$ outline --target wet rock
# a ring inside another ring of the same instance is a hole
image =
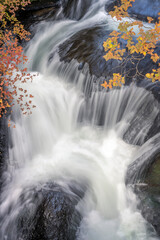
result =
[[[145,183],[149,184],[147,185],[150,186],[158,187],[156,191],[158,191],[160,194],[160,187],[159,189],[160,185],[160,154],[157,155],[157,157],[156,155],[153,163],[149,169],[147,175],[146,173]]]
[[[135,116],[132,120],[124,135],[124,140],[130,144],[142,145],[145,142],[150,139],[157,134],[160,133],[160,83],[158,82],[153,83],[148,80],[144,79],[145,80],[140,81],[137,85],[144,88],[148,91],[150,92],[145,102],[137,111]],[[152,119],[153,121],[152,126],[151,123]],[[141,136],[140,138],[138,137]]]
[[[63,0],[62,3],[63,9],[63,13],[65,17],[71,19],[80,20],[87,12],[93,1],[91,0],[80,1],[78,0]]]
[[[80,218],[78,213],[74,213],[75,209],[74,210],[74,205],[70,198],[66,195],[63,193],[58,192],[56,193],[49,193],[45,198],[43,202],[39,207],[36,215],[38,216],[37,223],[30,239],[34,240],[37,239],[42,239],[53,240],[51,239],[60,240],[67,240],[71,239],[71,240],[75,239],[77,229]]]
[[[106,3],[105,8],[107,12],[113,11],[115,6],[120,7],[121,5],[121,0],[110,0]]]
[[[142,154],[129,166],[126,177],[126,184],[131,187],[136,194],[139,200],[138,207],[140,209],[143,216],[155,229],[158,235],[160,235],[160,144],[159,146],[160,138],[160,133],[152,139],[148,141],[145,145],[141,147],[140,151]]]
[[[150,91],[154,96],[154,98],[158,101],[159,105],[159,110],[160,108],[160,82],[156,82],[154,83],[148,81],[148,80],[144,80],[139,83],[139,86],[146,88],[146,90]],[[146,142],[148,140],[157,134],[158,133],[160,133],[160,111],[153,123],[152,126],[149,131],[145,139]]]
[[[160,11],[160,0],[153,0],[155,1],[149,0],[136,0],[132,5],[132,7],[128,9],[128,11],[130,15],[139,19],[145,21],[147,20],[147,16],[151,17],[155,20],[159,19],[158,18],[158,14]]]
[[[144,183],[145,179],[149,169],[155,161],[156,156],[160,153],[160,143],[159,145],[160,139],[160,133],[156,133],[158,134],[153,138],[147,141],[139,150],[139,154],[136,160],[131,163],[128,168],[128,170],[126,176],[126,184],[133,184],[133,185],[140,182],[140,183]]]
[[[7,158],[8,154],[8,130],[7,119],[3,117],[1,118],[0,119],[0,188],[1,190],[2,181],[3,183],[2,177],[2,173],[6,167],[5,159]]]
[[[160,103],[160,82],[158,81],[154,82],[156,83],[151,83],[147,85],[146,83],[146,89],[152,92],[152,93],[157,101]]]
[[[106,61],[103,57],[105,53],[103,46],[103,42],[107,39],[111,31],[105,27],[97,26],[90,29],[85,29],[79,32],[74,35],[68,40],[61,44],[59,48],[59,52],[61,61],[69,62],[73,59],[76,59],[80,63],[88,63],[91,75],[95,75],[97,77],[101,77],[110,78],[113,73],[120,73],[126,76],[126,83],[129,84],[135,76],[137,82],[144,79],[145,74],[152,71],[152,68],[157,68],[158,64],[153,63],[149,56],[147,56],[139,62],[139,60],[133,60],[133,58],[128,59],[128,61],[125,60],[125,55],[123,61],[116,60],[112,60]],[[125,48],[125,42],[122,40],[120,40],[120,43],[123,48]],[[160,47],[157,47],[156,51],[157,51],[158,55],[160,51]],[[139,74],[136,74],[138,69]],[[127,48],[126,53],[127,55]],[[136,57],[138,56],[133,56]],[[147,70],[146,68],[147,65]]]
[[[24,25],[26,29],[30,29],[28,28],[33,24],[43,20],[49,19],[55,16],[57,12],[61,5],[61,4],[60,0],[50,0],[44,1],[46,0],[41,0],[39,1],[32,1],[32,3],[26,6],[24,10],[19,10],[17,13],[17,17]]]
[[[160,133],[160,113],[159,113],[154,122],[146,137],[145,141],[146,141],[154,136],[158,133]]]
[[[136,1],[132,3],[132,8],[131,6],[128,10],[128,14],[129,12],[130,16],[141,20],[146,21],[148,16],[153,18],[156,21],[158,18],[158,14],[160,11],[160,0],[154,0],[156,1],[148,0],[134,0]],[[114,6],[118,6],[118,8],[121,4],[121,0],[111,0],[107,2],[106,6],[106,10],[107,12],[112,11],[114,10]]]
[[[160,237],[160,152],[153,157],[153,162],[149,168],[145,175],[144,182],[144,186],[142,185],[136,187],[136,193],[138,196],[140,201],[139,202],[139,209],[141,209],[142,214],[147,221],[152,224],[152,225]]]
[[[110,33],[110,31],[105,28],[97,26],[90,29],[85,29],[79,32],[74,35],[68,40],[63,43],[59,48],[59,52],[61,61],[69,62],[73,59],[75,59],[82,65],[83,62],[88,63],[90,72],[91,74],[96,76],[97,77],[102,77],[100,76],[106,77],[112,74],[114,68],[114,72],[119,72],[120,70],[117,60],[111,60],[107,62],[105,60],[103,57],[105,54],[103,47],[103,43],[108,37]]]
[[[29,203],[26,207],[19,220],[19,228],[21,232],[20,237],[27,240],[41,240],[39,239],[48,240],[72,240],[76,239],[76,234],[79,224],[80,226],[81,217],[79,213],[75,207],[80,199],[82,198],[84,194],[83,190],[78,188],[73,188],[75,189],[70,188],[71,192],[67,192],[63,191],[60,187],[46,184],[44,188],[37,192],[32,195],[31,200],[33,206],[31,211],[28,207]],[[25,202],[25,194],[23,200]]]

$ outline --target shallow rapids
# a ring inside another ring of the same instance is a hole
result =
[[[61,187],[61,189],[69,194],[73,194],[71,186],[83,188],[84,194],[78,202],[76,208],[81,217],[81,222],[77,230],[76,240],[154,240],[158,239],[153,229],[143,218],[137,208],[137,200],[132,191],[125,186],[125,176],[128,166],[141,151],[141,147],[135,144],[143,145],[147,135],[159,111],[159,106],[153,95],[145,90],[134,85],[113,90],[108,92],[104,89],[99,91],[99,82],[94,82],[86,65],[82,71],[78,70],[79,64],[73,60],[70,64],[60,62],[57,51],[58,45],[76,32],[95,23],[104,24],[105,20],[112,21],[104,11],[104,1],[94,1],[87,14],[80,21],[66,20],[57,20],[52,23],[42,23],[37,28],[37,34],[29,44],[27,51],[30,61],[30,68],[41,73],[23,87],[34,96],[33,103],[36,107],[31,116],[23,116],[20,112],[18,106],[15,106],[14,113],[11,119],[12,123],[16,125],[15,129],[10,128],[10,140],[9,159],[7,159],[7,169],[3,175],[5,182],[2,190],[0,212],[1,227],[0,240],[20,240],[18,218],[21,213],[27,207],[31,214],[36,213],[37,202],[32,202],[33,193],[32,189],[36,190],[43,189],[44,185],[51,182]],[[49,64],[48,58],[52,53],[52,60]]]
[[[93,97],[88,100],[85,99],[84,94],[71,83],[67,83],[55,76],[50,77],[46,77],[39,75],[34,79],[33,83],[28,84],[29,91],[34,95],[34,104],[37,106],[32,115],[27,117],[16,114],[15,118],[16,128],[11,130],[12,146],[9,153],[8,169],[6,174],[8,181],[2,195],[1,216],[3,216],[2,232],[3,240],[7,232],[10,232],[11,238],[5,239],[17,239],[16,235],[17,231],[15,223],[20,211],[31,201],[32,195],[27,189],[34,187],[43,188],[43,184],[49,182],[53,182],[61,186],[66,191],[70,191],[69,186],[73,184],[79,185],[84,184],[86,188],[84,197],[79,201],[76,207],[82,217],[82,221],[77,234],[77,239],[86,239],[90,240],[97,239],[116,239],[136,239],[141,240],[152,239],[147,232],[146,224],[140,213],[136,208],[136,199],[133,193],[125,187],[124,179],[128,164],[131,163],[139,148],[125,143],[122,139],[123,133],[136,113],[137,109],[146,102],[150,95],[145,90],[137,88],[133,86],[107,93],[93,93]],[[101,109],[98,107],[102,101],[104,107],[110,104],[111,106],[104,117],[106,125],[97,127],[97,118]],[[78,121],[82,107],[86,104],[85,110],[82,114],[86,118],[81,117],[81,121]],[[128,90],[128,106],[123,106],[123,97],[127,96]],[[91,121],[87,120],[87,114],[93,107],[93,111]],[[26,201],[20,203],[19,199],[22,194],[27,195]],[[155,118],[156,108],[151,115],[149,119]],[[116,113],[120,111],[119,105],[122,107],[121,117]],[[140,96],[142,101],[137,101]],[[133,103],[135,98],[137,105]],[[113,121],[109,121],[110,117]]]

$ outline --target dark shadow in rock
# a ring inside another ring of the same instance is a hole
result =
[[[25,28],[26,29],[31,31],[30,26],[41,21],[46,20],[53,19],[61,6],[61,4],[60,0],[50,0],[44,1],[46,0],[42,0],[38,1],[34,1],[30,4],[26,6],[24,10],[18,10],[16,14],[19,21],[21,21]]]
[[[107,12],[114,11],[115,7],[115,6],[120,7],[121,5],[121,0],[110,0],[106,3],[105,8]]]
[[[0,191],[3,183],[2,172],[4,172],[7,166],[6,167],[6,163],[5,161],[8,156],[8,144],[9,146],[8,142],[9,136],[8,129],[8,125],[7,118],[3,117],[1,117],[0,120]]]
[[[84,0],[86,1],[82,0],[83,1],[77,0],[63,0],[62,3],[63,9],[63,13],[66,18],[77,20],[80,20],[87,12],[92,3],[92,0]]]
[[[74,182],[69,188],[69,192],[65,191],[60,187],[56,185],[50,184],[45,184],[42,189],[38,190],[36,193],[35,189],[31,201],[34,206],[34,210],[32,211],[26,206],[19,219],[18,228],[20,231],[20,238],[27,240],[41,240],[39,239],[48,240],[72,240],[76,239],[76,234],[82,218],[80,214],[75,207],[81,198],[83,198],[85,190],[85,187],[78,187]],[[25,201],[25,193],[22,197],[22,201]]]

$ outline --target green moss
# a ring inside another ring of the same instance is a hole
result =
[[[160,155],[158,155],[155,159],[155,160],[151,167],[150,168],[146,177],[146,183],[151,186],[160,186]]]

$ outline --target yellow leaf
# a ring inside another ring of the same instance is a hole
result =
[[[103,86],[105,88],[107,88],[107,82],[106,81],[102,84],[100,85]]]
[[[151,76],[151,74],[147,73],[146,76],[148,78],[152,77]]]

